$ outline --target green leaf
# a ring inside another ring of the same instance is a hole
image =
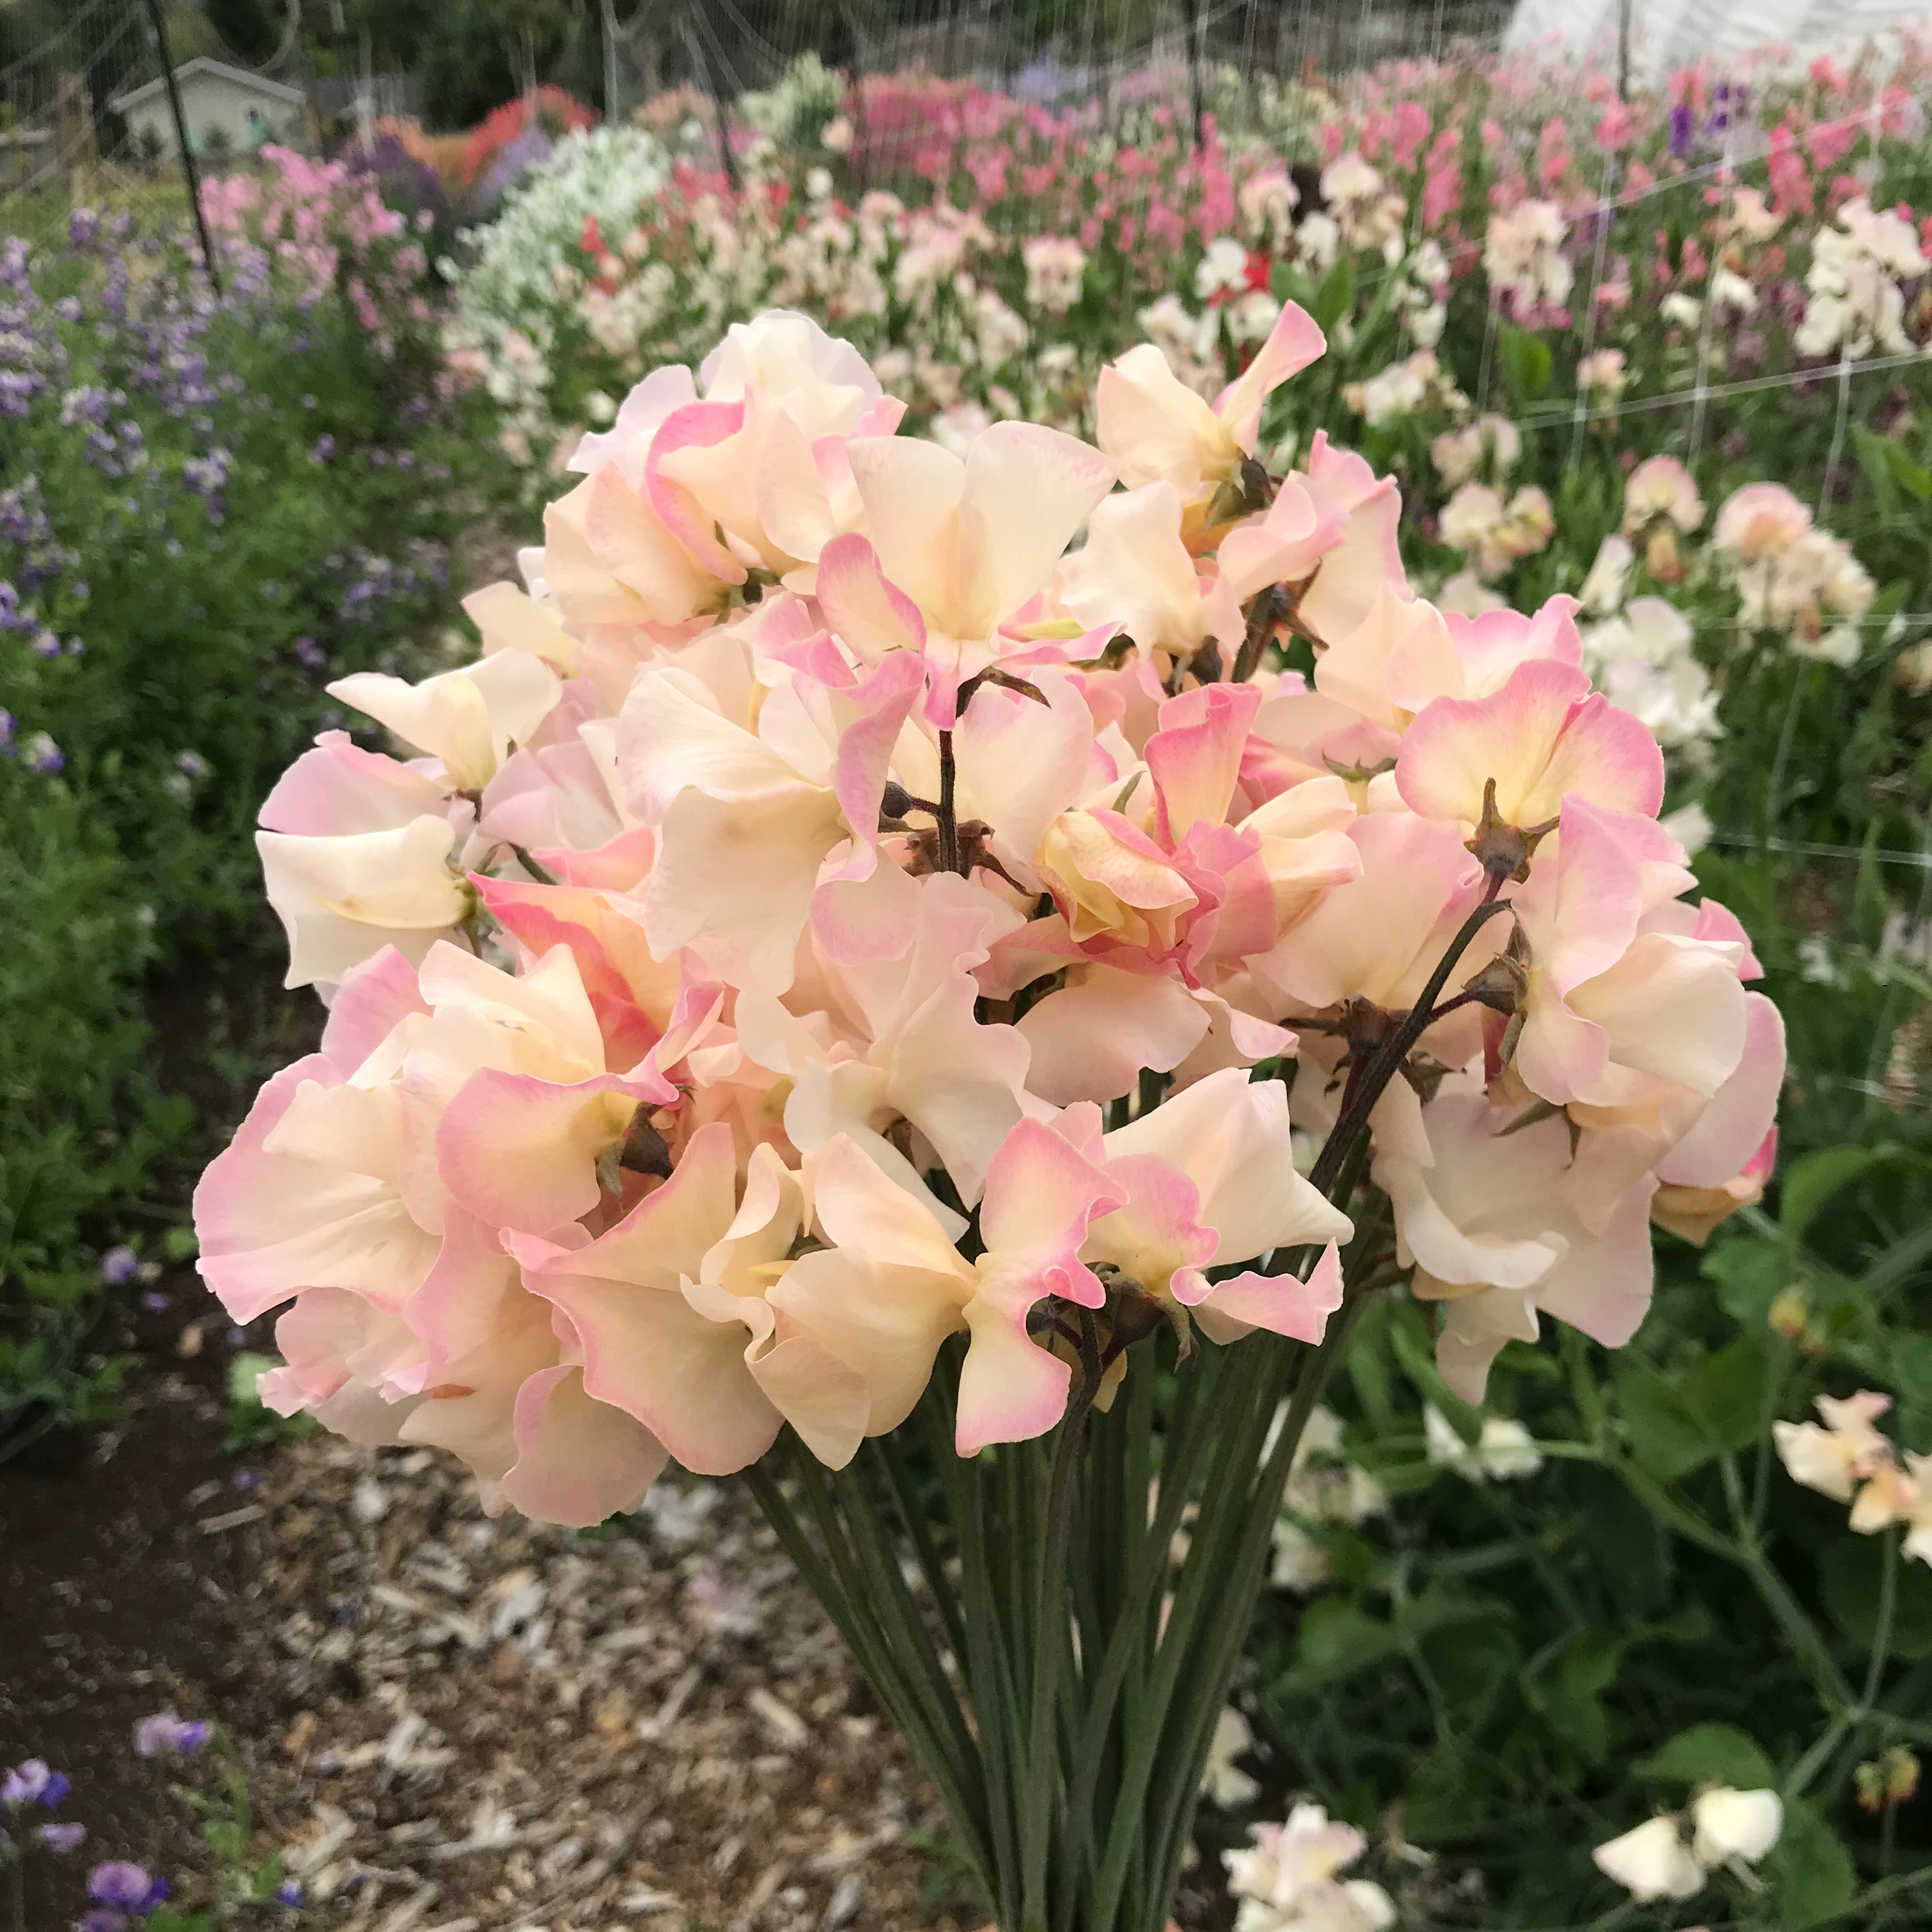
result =
[[[1792,1270],[1788,1252],[1780,1242],[1740,1234],[1717,1243],[1703,1257],[1700,1273],[1715,1286],[1720,1306],[1742,1327],[1755,1330],[1766,1324],[1772,1304],[1790,1280]]]
[[[1862,425],[1854,425],[1852,434],[1861,466],[1872,489],[1880,514],[1888,521],[1898,514],[1897,484],[1886,440]]]
[[[263,1373],[281,1366],[277,1358],[244,1350],[233,1356],[228,1366],[226,1379],[226,1396],[231,1407],[247,1411],[259,1411],[262,1406],[256,1390],[257,1378]]]
[[[1932,472],[1910,458],[1901,443],[1894,439],[1882,439],[1880,443],[1892,473],[1907,494],[1920,504],[1932,500]]]
[[[1768,1425],[1775,1388],[1784,1366],[1767,1336],[1747,1334],[1700,1361],[1678,1379],[1678,1391],[1687,1413],[1703,1431],[1717,1452],[1741,1449],[1755,1442]]]
[[[1653,1754],[1632,1766],[1634,1774],[1646,1780],[1694,1785],[1715,1781],[1742,1790],[1762,1789],[1776,1784],[1776,1774],[1772,1763],[1760,1747],[1743,1731],[1725,1723],[1712,1722],[1696,1724],[1676,1734]]]
[[[1780,1199],[1780,1226],[1789,1240],[1797,1243],[1816,1216],[1832,1196],[1879,1165],[1898,1157],[1899,1148],[1882,1144],[1875,1146],[1843,1145],[1818,1149],[1799,1157],[1785,1174]]]
[[[1405,1835],[1418,1844],[1426,1844],[1463,1836],[1486,1825],[1489,1796],[1472,1756],[1454,1741],[1446,1741],[1414,1765],[1404,1783],[1401,1823]]]
[[[1346,1599],[1333,1597],[1322,1598],[1310,1606],[1300,1621],[1296,1667],[1291,1676],[1295,1688],[1300,1690],[1339,1680],[1370,1664],[1382,1661],[1400,1649],[1400,1640],[1391,1625],[1359,1610]]]
[[[1473,1446],[1480,1438],[1482,1412],[1454,1394],[1444,1382],[1424,1340],[1421,1311],[1410,1304],[1399,1306],[1390,1323],[1390,1337],[1398,1363],[1418,1391],[1443,1413],[1465,1442]]]
[[[1599,1631],[1584,1631],[1565,1647],[1551,1670],[1527,1678],[1523,1686],[1527,1701],[1542,1715],[1553,1734],[1591,1764],[1600,1763],[1609,1752],[1610,1720],[1600,1694],[1615,1682],[1624,1646]]]
[[[1846,1539],[1824,1552],[1820,1565],[1821,1593],[1826,1608],[1840,1629],[1868,1654],[1876,1640],[1885,1552],[1881,1536]],[[1932,1573],[1922,1564],[1896,1558],[1894,1607],[1888,1648],[1892,1656],[1911,1660],[1932,1656]]]
[[[1701,1424],[1688,1411],[1674,1384],[1645,1364],[1632,1359],[1620,1364],[1615,1378],[1617,1400],[1634,1460],[1649,1474],[1665,1482],[1673,1481],[1700,1466],[1718,1452]]]
[[[1786,1805],[1780,1839],[1766,1862],[1765,1870],[1772,1882],[1784,1932],[1808,1932],[1808,1928],[1835,1923],[1850,1904],[1857,1891],[1856,1871],[1846,1848],[1814,1807],[1799,1799]]]
[[[1352,260],[1345,256],[1337,260],[1323,278],[1309,306],[1311,315],[1326,334],[1332,334],[1342,320],[1354,311],[1355,297],[1355,274]]]
[[[1501,337],[1501,349],[1507,385],[1519,403],[1526,404],[1539,398],[1547,388],[1552,370],[1552,352],[1548,344],[1539,336],[1512,324],[1504,324]]]

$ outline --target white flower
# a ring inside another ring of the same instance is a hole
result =
[[[1483,584],[1474,569],[1465,568],[1444,580],[1434,599],[1438,608],[1446,614],[1473,616],[1508,607],[1508,600]]]
[[[1234,1760],[1252,1748],[1254,1739],[1250,1726],[1238,1708],[1224,1706],[1217,1718],[1202,1781],[1202,1790],[1214,1804],[1223,1809],[1237,1808],[1249,1803],[1258,1794],[1259,1787],[1253,1778],[1238,1768]]]
[[[1632,545],[1621,535],[1613,532],[1604,538],[1598,554],[1576,594],[1586,612],[1606,615],[1621,606],[1627,593],[1635,559]]]
[[[1677,1818],[1670,1816],[1655,1816],[1624,1834],[1594,1848],[1592,1858],[1599,1869],[1628,1892],[1639,1904],[1663,1898],[1688,1898],[1702,1888],[1706,1882],[1706,1873],[1682,1840]]]
[[[1624,352],[1616,350],[1601,350],[1581,358],[1577,366],[1576,382],[1579,392],[1586,395],[1598,394],[1613,400],[1624,390],[1629,380]]]
[[[1682,846],[1688,857],[1694,857],[1708,845],[1715,829],[1708,812],[1700,803],[1693,802],[1666,814],[1659,820],[1660,826]]]
[[[1262,1824],[1251,1828],[1252,1848],[1224,1852],[1230,1890],[1240,1901],[1236,1918],[1237,1932],[1381,1932],[1395,1922],[1394,1904],[1384,1888],[1367,1880],[1341,1880],[1337,1875],[1366,1850],[1366,1840],[1358,1830],[1339,1821],[1330,1822],[1322,1807],[1305,1802],[1295,1805],[1286,1825]]]
[[[1706,1867],[1714,1868],[1736,1858],[1753,1864],[1761,1860],[1778,1840],[1783,1822],[1782,1802],[1777,1793],[1768,1790],[1740,1790],[1720,1786],[1700,1793],[1692,1806],[1694,1856]]]
[[[1826,935],[1816,932],[1805,935],[1797,945],[1796,954],[1801,977],[1808,983],[1842,989],[1849,983],[1843,970],[1834,958],[1830,941]],[[1808,1486],[1820,1486],[1798,1473],[1780,1441],[1778,1450],[1795,1479],[1806,1483]],[[1789,1429],[1794,1425],[1773,1424],[1774,1438],[1780,1429]],[[1796,1425],[1808,1430],[1814,1425]]]
[[[1485,1474],[1495,1479],[1504,1480],[1519,1479],[1534,1474],[1541,1468],[1544,1460],[1528,1430],[1514,1418],[1491,1416],[1485,1419],[1476,1449],[1477,1459]]]
[[[1295,229],[1297,252],[1300,261],[1310,272],[1318,274],[1326,270],[1336,259],[1342,239],[1341,230],[1334,218],[1318,210],[1304,218]]]
[[[1772,1433],[1778,1454],[1793,1480],[1840,1502],[1850,1502],[1855,1486],[1891,1460],[1890,1440],[1875,1426],[1876,1419],[1890,1408],[1890,1398],[1876,1392],[1863,1390],[1846,1399],[1820,1396],[1816,1403],[1825,1424],[1773,1422]],[[1822,962],[1833,975],[1816,982],[1830,984],[1839,982],[1826,951]],[[1805,960],[1803,977],[1814,980],[1811,961]]]
[[[1574,270],[1561,248],[1568,229],[1561,210],[1553,202],[1528,199],[1508,212],[1492,214],[1486,235],[1483,264],[1492,288],[1513,298],[1520,308],[1563,304],[1574,286]]]
[[[1270,1576],[1271,1586],[1299,1595],[1306,1595],[1329,1581],[1333,1574],[1332,1561],[1326,1546],[1285,1516],[1277,1520],[1271,1532],[1272,1556]]]
[[[1483,1422],[1477,1444],[1469,1444],[1435,1404],[1426,1405],[1424,1417],[1427,1460],[1472,1482],[1488,1479],[1511,1480],[1528,1476],[1540,1468],[1544,1460],[1526,1429],[1513,1418],[1487,1416]]]
[[[1237,238],[1222,236],[1209,244],[1195,272],[1194,288],[1196,296],[1204,302],[1211,300],[1216,294],[1232,293],[1246,289],[1247,250]]]
[[[1718,717],[1718,698],[1706,670],[1692,652],[1693,628],[1679,610],[1664,598],[1647,596],[1632,600],[1622,616],[1592,628],[1585,637],[1585,660],[1594,680],[1615,705],[1641,718],[1668,751],[1709,741],[1722,734]]]

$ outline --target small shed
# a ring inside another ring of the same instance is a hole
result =
[[[184,62],[174,70],[190,144],[195,154],[245,154],[267,142],[298,142],[304,133],[304,96],[301,90],[208,57],[200,56]],[[110,105],[124,118],[136,146],[170,158],[176,154],[176,140],[165,78],[158,78],[114,98]]]

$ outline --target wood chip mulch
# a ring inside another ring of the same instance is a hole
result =
[[[472,1484],[444,1459],[421,1450],[374,1450],[318,1436],[283,1445],[268,1457],[246,1510],[203,1525],[211,1538],[245,1538],[254,1566],[243,1625],[246,1670],[287,1721],[280,1736],[244,1741],[259,1806],[284,1842],[316,1924],[334,1932],[604,1932],[633,1925],[722,1932],[958,1930],[921,1899],[933,1868],[906,1839],[938,1823],[935,1806],[827,1622],[740,1486],[656,1485],[635,1536],[583,1535],[483,1514]]]

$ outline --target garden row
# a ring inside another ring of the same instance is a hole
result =
[[[0,1457],[68,1420],[108,1412],[125,1309],[191,1246],[182,1226],[187,1186],[258,1071],[276,968],[259,900],[251,827],[272,778],[332,715],[322,684],[345,670],[419,664],[455,610],[452,547],[484,495],[464,401],[450,392],[432,327],[434,286],[423,243],[362,177],[290,155],[229,198],[213,291],[185,234],[149,232],[128,212],[79,210],[51,244],[0,239],[0,842],[8,940],[0,964]]]

